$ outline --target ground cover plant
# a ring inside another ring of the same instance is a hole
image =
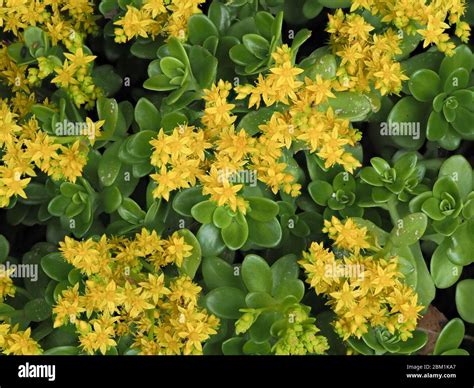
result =
[[[474,1],[459,0],[167,0],[0,0],[0,354],[11,355],[380,355],[399,354],[467,355],[474,350],[474,199],[472,156],[474,133],[474,57],[469,33],[474,20]]]

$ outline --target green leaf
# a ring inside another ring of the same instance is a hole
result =
[[[212,221],[214,225],[218,228],[222,229],[228,227],[232,221],[233,217],[232,213],[231,215],[231,210],[224,207],[217,207],[213,213],[212,216]]]
[[[465,279],[458,283],[456,289],[455,299],[457,310],[459,314],[463,320],[469,323],[474,323],[474,305],[472,302],[472,298],[474,294],[474,279]]]
[[[183,45],[178,38],[174,37],[170,37],[167,46],[170,55],[176,58],[182,62],[185,66],[186,68],[190,68],[191,67],[188,56],[185,49]]]
[[[41,259],[41,266],[43,270],[50,278],[60,282],[61,281],[67,281],[69,272],[75,267],[65,261],[61,253],[55,252],[56,253],[51,253],[45,256]]]
[[[245,34],[242,40],[245,47],[249,52],[258,58],[262,59],[266,58],[269,54],[270,45],[266,39],[259,35],[255,34]]]
[[[408,83],[410,91],[417,100],[423,102],[428,102],[432,101],[441,90],[441,80],[437,73],[431,70],[427,69],[421,69],[412,74]]]
[[[202,193],[202,187],[198,186],[180,191],[174,198],[172,204],[173,210],[179,214],[183,216],[192,216],[191,210],[193,206],[206,200],[206,197]]]
[[[146,215],[146,214],[135,201],[130,198],[124,198],[120,206],[117,211],[121,218],[126,221],[132,224],[138,224],[142,223]]]
[[[461,266],[465,266],[470,264],[474,262],[474,244],[472,238],[474,231],[474,220],[470,220],[463,222],[449,238],[450,244],[446,252],[448,257],[451,262],[457,265]]]
[[[107,148],[99,162],[97,171],[100,181],[105,187],[112,186],[116,179],[122,167],[122,163],[118,156],[118,154],[121,144],[122,143],[118,142]]]
[[[212,223],[214,213],[217,208],[216,202],[209,200],[203,201],[198,203],[191,208],[191,214],[193,218],[202,224],[208,224]]]
[[[99,120],[104,120],[105,122],[103,127],[103,131],[100,137],[100,140],[108,140],[112,136],[113,136],[116,130],[119,114],[119,107],[115,99],[108,99],[101,96],[97,101],[97,109]]]
[[[249,228],[246,219],[242,217],[242,220],[238,221],[237,218],[233,218],[231,223],[225,228],[221,230],[221,235],[224,242],[229,249],[234,250],[240,249],[244,245],[247,240],[249,236]]]
[[[202,272],[205,284],[210,290],[220,287],[225,287],[225,286],[237,288],[241,288],[242,284],[240,276],[240,271],[235,271],[235,268],[225,261],[217,257],[204,257],[202,267]]]
[[[415,213],[408,215],[402,219],[397,221],[397,225],[395,225],[390,235],[390,239],[395,246],[411,245],[417,242],[423,235],[426,229],[427,225],[427,218],[425,214],[421,213]]]
[[[237,44],[232,47],[229,52],[229,56],[233,62],[235,62],[237,65],[246,66],[250,64],[258,62],[258,58],[253,55],[243,44]]]
[[[100,66],[95,66],[92,73],[93,80],[94,86],[98,87],[104,91],[106,96],[108,97],[112,96],[119,91],[122,86],[123,81],[122,77],[115,73],[113,66],[108,64]]]
[[[166,133],[170,133],[174,130],[173,129],[177,128],[181,125],[185,125],[188,121],[187,117],[184,113],[180,112],[171,112],[164,115],[161,122],[161,126]]]
[[[222,347],[222,351],[224,355],[242,355],[243,353],[242,349],[245,342],[245,339],[241,337],[233,337],[223,342]]]
[[[143,85],[144,88],[149,90],[162,92],[174,90],[178,88],[179,87],[170,83],[170,79],[165,75],[164,74],[160,74],[151,77],[146,80]]]
[[[256,197],[247,197],[246,199],[249,203],[250,207],[250,211],[248,213],[249,217],[250,217],[257,221],[266,222],[271,220],[278,215],[279,211],[279,207],[277,203],[271,200],[266,198]]]
[[[333,193],[333,189],[332,185],[327,182],[320,180],[315,180],[308,185],[308,191],[312,199],[319,205],[323,206],[327,206],[327,202],[331,197]]]
[[[443,82],[447,80],[450,74],[459,68],[464,68],[470,73],[473,67],[472,54],[470,48],[466,45],[459,45],[455,50],[454,55],[445,57],[441,64],[439,71],[440,76]]]
[[[371,103],[368,97],[360,93],[354,92],[334,92],[336,98],[330,98],[327,104],[335,111],[338,118],[349,120],[353,122],[362,121],[372,112],[372,108]]]
[[[215,25],[206,15],[202,14],[195,14],[190,17],[188,22],[189,36],[189,40],[191,44],[198,45],[202,45],[205,40],[210,36],[214,36],[218,37],[219,33]]]
[[[397,180],[405,180],[411,176],[415,171],[418,159],[416,153],[412,152],[408,152],[404,154],[395,162],[394,167],[396,174]]]
[[[464,68],[460,68],[453,71],[447,78],[444,84],[444,93],[451,93],[456,90],[464,89],[468,86],[470,77],[470,73]]]
[[[437,248],[434,252],[431,259],[430,266],[431,275],[437,288],[442,289],[449,288],[458,281],[462,273],[462,266],[457,265],[452,263],[447,256],[447,251],[450,247],[450,242],[449,238],[445,238],[441,244]]]
[[[101,201],[105,212],[109,214],[113,213],[119,208],[122,203],[123,198],[121,193],[119,189],[115,186],[107,187],[101,192]]]
[[[192,246],[192,250],[190,256],[184,258],[182,265],[179,269],[179,273],[188,275],[192,279],[193,279],[201,263],[201,257],[202,257],[200,244],[192,232],[187,229],[180,229],[177,233],[184,238],[186,244]]]
[[[346,8],[351,6],[351,0],[318,0],[320,4],[328,8],[334,8],[332,9],[341,8]]]
[[[215,256],[220,254],[224,251],[226,247],[224,242],[221,237],[221,233],[220,229],[215,226],[211,223],[202,225],[198,231],[196,236],[200,244],[203,256],[206,257],[211,256]]]
[[[221,33],[224,33],[230,27],[231,23],[231,16],[228,7],[224,4],[223,4],[218,1],[213,1],[209,8],[208,15],[209,18],[214,24]]]
[[[0,263],[7,259],[9,253],[10,247],[8,240],[1,234],[0,235]]]
[[[41,322],[45,320],[50,317],[52,312],[51,307],[43,298],[39,298],[30,301],[24,305],[24,309],[26,318],[30,321],[37,322]]]
[[[409,123],[419,123],[422,128],[428,120],[429,104],[424,103],[417,101],[413,96],[407,96],[398,101],[392,109],[386,121],[396,128],[404,128]],[[415,139],[414,136],[405,136],[401,133],[398,135],[392,135],[389,133],[386,135],[391,135],[390,140],[394,142],[397,146],[402,147],[408,150],[418,150],[424,142],[425,138],[425,134],[421,131],[419,138]]]
[[[247,355],[266,355],[270,353],[271,351],[271,346],[269,342],[267,341],[260,343],[255,342],[251,340],[248,340],[243,346],[243,353]]]
[[[152,130],[157,131],[160,127],[161,118],[157,108],[147,98],[143,97],[138,100],[138,101],[135,107],[134,114],[135,120],[139,126],[141,131],[148,130]]]
[[[440,354],[443,356],[469,356],[470,354],[469,352],[463,349],[452,349]]]
[[[272,27],[275,20],[274,16],[270,13],[265,11],[261,11],[256,13],[254,18],[256,26],[260,35],[270,42],[273,38]]]
[[[437,141],[441,139],[445,136],[448,131],[449,125],[442,114],[434,111],[430,114],[427,125],[427,131],[426,136],[428,140],[433,141]]]
[[[443,353],[452,349],[457,349],[461,344],[464,338],[465,330],[465,326],[463,321],[458,318],[454,318],[445,325],[437,338],[435,346],[433,353],[435,355],[439,355]]]
[[[352,337],[348,338],[347,342],[355,351],[363,355],[374,355],[374,350],[366,344],[364,340],[362,339],[356,339],[358,338],[352,336]]]
[[[456,116],[452,124],[453,128],[461,135],[463,139],[470,140],[474,140],[474,131],[472,131],[472,123],[474,119],[474,112],[470,111],[469,109],[462,106],[458,106],[456,110]]]
[[[199,85],[203,89],[211,88],[209,87],[216,81],[217,68],[218,62],[216,58],[205,49],[199,46],[193,46],[190,51],[189,57],[191,64],[192,71]]]
[[[249,292],[246,297],[246,303],[248,307],[248,308],[255,309],[265,308],[275,304],[276,301],[273,298],[269,293],[265,292]]]
[[[150,130],[143,130],[129,137],[126,144],[127,151],[134,157],[137,158],[146,159],[150,157],[152,153],[152,146],[149,142],[158,134],[154,131]]]
[[[360,178],[365,182],[372,186],[381,187],[383,186],[383,181],[382,181],[380,176],[377,172],[373,167],[364,167],[360,172]]]
[[[264,259],[259,256],[255,255],[247,255],[244,260],[242,266],[242,278],[247,288],[250,292],[265,292],[270,294],[272,291],[272,272],[269,265]]]
[[[323,8],[322,4],[317,0],[307,0],[304,5],[303,8],[303,13],[306,18],[311,19],[312,19],[319,15]]]
[[[272,294],[274,294],[278,286],[283,282],[287,280],[298,279],[299,273],[299,267],[296,255],[291,254],[283,256],[279,259],[271,266],[273,283],[272,290]]]
[[[245,307],[245,294],[241,289],[234,287],[226,287],[213,288],[205,297],[205,304],[207,309],[213,314],[222,319],[238,319],[242,314],[239,310]]]
[[[282,315],[276,312],[265,312],[260,314],[249,330],[249,335],[251,340],[256,343],[264,343],[269,340],[271,336],[270,329],[273,323]]]
[[[48,212],[52,215],[58,217],[62,216],[66,210],[66,209],[71,202],[71,199],[63,196],[62,195],[58,195],[49,202],[48,207]]]
[[[472,169],[470,163],[461,155],[454,155],[444,161],[440,169],[439,174],[439,178],[446,176],[451,177],[458,189],[462,199],[465,199],[472,190],[473,186],[473,178]]]
[[[262,247],[269,248],[275,247],[280,243],[282,236],[282,230],[280,225],[276,218],[272,219],[271,221],[265,222],[259,222],[250,218],[246,221],[248,221],[248,228],[249,232],[248,234],[249,240]]]
[[[185,73],[185,68],[183,63],[177,59],[173,57],[163,57],[159,63],[160,69],[164,75],[166,75],[171,80],[177,77],[183,78]]]
[[[45,351],[43,355],[49,356],[47,355],[55,356],[59,356],[57,355],[64,356],[68,356],[78,355],[79,353],[79,349],[75,346],[59,346],[57,347],[51,348]]]
[[[440,200],[436,198],[432,197],[431,197],[424,202],[421,208],[422,211],[426,214],[432,219],[438,221],[445,219],[445,215],[441,212],[440,207]]]
[[[295,297],[298,303],[303,298],[305,293],[305,289],[303,281],[299,279],[287,279],[282,281],[276,289],[274,295],[274,297],[282,300],[286,298],[287,296],[291,295]]]
[[[30,49],[30,54],[36,57],[35,53],[40,48],[47,49],[48,45],[48,39],[45,33],[40,28],[33,26],[29,26],[24,33],[24,38],[26,46]],[[40,56],[44,56],[45,52],[44,53]]]
[[[395,345],[399,347],[398,353],[405,354],[411,354],[423,348],[426,344],[428,340],[428,334],[423,331],[417,330],[413,333],[413,337],[408,339],[407,341],[400,341]]]

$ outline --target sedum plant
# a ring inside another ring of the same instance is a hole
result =
[[[113,355],[271,355],[359,355],[468,354],[473,352],[473,262],[474,202],[472,160],[473,56],[469,39],[473,3],[462,0],[365,1],[353,0],[166,0],[78,2],[29,1],[0,3],[0,354]],[[437,308],[446,319],[443,327],[432,330],[426,326]]]

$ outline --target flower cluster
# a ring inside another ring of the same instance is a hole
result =
[[[214,316],[208,314],[197,304],[201,288],[185,275],[169,278],[162,270],[171,263],[181,268],[184,259],[191,255],[192,248],[177,233],[166,239],[162,239],[155,233],[144,229],[133,239],[118,237],[109,239],[104,236],[97,241],[90,239],[81,242],[67,237],[59,246],[63,257],[83,274],[83,281],[64,291],[53,311],[55,315],[54,328],[69,324],[75,325],[82,349],[89,354],[100,352],[104,354],[117,344],[117,338],[127,335],[133,336],[133,346],[140,354],[202,354],[202,342],[216,332],[219,322]]]
[[[401,38],[394,29],[388,29],[382,33],[370,33],[376,29],[361,16],[357,14],[344,14],[343,10],[338,10],[334,15],[330,15],[327,30],[330,34],[331,47],[341,60],[341,65],[337,71],[338,81],[337,90],[353,90],[361,92],[370,92],[373,85],[383,95],[401,92],[402,82],[409,78],[403,74],[399,61],[394,60],[396,56],[402,53],[400,46]]]
[[[141,8],[138,8],[127,4],[127,10],[124,15],[120,17],[114,23],[117,27],[114,32],[115,34],[115,41],[119,43],[124,43],[138,37],[146,38],[150,37],[154,39],[159,35],[168,37],[173,36],[183,40],[187,40],[188,30],[187,26],[189,18],[194,14],[200,13],[198,6],[206,1],[204,0],[145,0]]]
[[[321,332],[315,324],[316,319],[310,317],[310,307],[299,304],[294,304],[285,311],[286,323],[281,329],[276,332],[277,339],[272,347],[272,351],[277,355],[298,355],[315,354],[319,355],[324,354],[329,348],[327,338],[317,333]],[[243,314],[235,324],[237,335],[246,333],[261,315],[266,312],[271,311],[273,307],[253,309],[242,309]]]
[[[337,81],[323,79],[319,74],[315,80],[305,77],[304,82],[298,80],[298,75],[304,71],[292,65],[291,51],[287,45],[282,45],[273,55],[275,64],[266,78],[260,75],[255,85],[245,85],[236,87],[237,99],[249,98],[249,108],[255,106],[259,108],[262,100],[267,107],[279,103],[290,105],[286,114],[276,112],[268,123],[260,127],[263,133],[262,140],[267,151],[274,149],[275,158],[281,157],[280,149],[284,147],[289,148],[296,140],[303,141],[311,153],[315,153],[324,160],[327,169],[337,164],[343,166],[349,173],[361,165],[351,153],[346,150],[346,146],[354,146],[360,138],[358,131],[352,128],[348,120],[337,118],[332,108],[322,105],[335,96],[332,91],[337,87]],[[278,174],[278,166],[274,165],[267,175],[272,178]]]
[[[151,164],[157,168],[157,173],[151,175],[151,178],[155,181],[157,185],[153,193],[156,198],[163,198],[168,200],[171,192],[177,189],[186,188],[196,185],[197,178],[203,174],[202,166],[205,160],[205,151],[211,147],[210,143],[205,140],[204,133],[191,126],[184,125],[175,129],[168,136],[162,129],[156,138],[151,141],[154,150],[151,159]]]
[[[47,31],[55,46],[59,41],[67,47],[73,43],[77,34],[89,34],[97,32],[96,18],[93,5],[89,0],[77,0],[72,3],[66,0],[48,1],[50,0],[27,0],[21,1],[7,0],[0,3],[0,26],[4,31],[9,32],[18,37],[22,34],[23,30],[30,26],[37,26]]]
[[[278,333],[280,338],[273,347],[276,355],[296,355],[315,354],[319,355],[325,353],[329,348],[327,340],[324,336],[318,334],[320,331],[314,322],[315,318],[310,318],[309,313],[310,307],[300,305],[292,309],[288,314],[290,323],[282,332]]]
[[[34,118],[20,120],[19,115],[10,109],[8,102],[0,99],[0,145],[3,149],[2,162],[0,166],[0,207],[6,207],[10,203],[10,199],[15,196],[26,198],[25,190],[32,178],[36,176],[35,167],[57,180],[64,179],[74,182],[82,175],[82,171],[87,161],[88,146],[79,140],[75,140],[71,145],[58,144],[55,137],[47,134],[40,129],[38,121]],[[98,129],[103,123],[94,124],[89,118],[89,125],[95,125]]]
[[[19,330],[18,325],[12,326],[6,323],[0,323],[0,353],[7,355],[38,355],[42,353],[42,350],[38,343],[31,337],[31,328],[29,328],[24,331]]]
[[[360,9],[364,9],[369,11],[374,15],[380,16],[383,22],[392,24],[395,28],[409,35],[413,35],[417,32],[421,35],[424,41],[423,47],[427,47],[431,44],[435,44],[440,51],[452,54],[455,44],[450,38],[449,33],[450,25],[455,25],[455,35],[465,42],[469,41],[470,31],[470,25],[461,19],[465,14],[467,6],[465,0],[436,0],[432,1],[422,0],[391,0],[385,1],[363,0],[352,0],[351,12]]]
[[[397,257],[386,258],[375,255],[368,255],[366,252],[379,250],[370,241],[366,228],[360,228],[350,218],[343,223],[333,217],[332,222],[326,221],[325,230],[334,241],[335,246],[343,251],[332,251],[325,249],[322,243],[313,243],[308,252],[304,252],[300,262],[308,277],[307,281],[315,290],[317,294],[324,294],[329,298],[328,302],[338,317],[334,324],[336,332],[345,339],[354,336],[358,338],[368,332],[369,328],[384,327],[393,335],[405,341],[412,336],[417,324],[419,312],[424,308],[418,304],[418,297],[412,288],[402,282],[403,276],[400,271]]]

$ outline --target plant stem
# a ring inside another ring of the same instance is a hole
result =
[[[400,216],[397,208],[397,204],[396,197],[392,197],[387,203],[387,209],[389,212],[393,226],[394,224],[395,226],[399,219],[400,221]]]

